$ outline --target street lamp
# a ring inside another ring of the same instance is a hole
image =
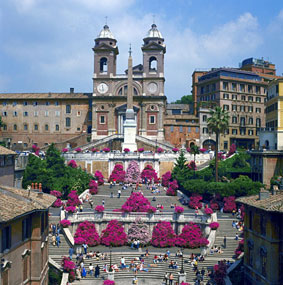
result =
[[[181,263],[182,261],[181,266],[180,273],[183,274],[184,274],[184,264],[183,260],[184,262],[183,258],[184,259],[183,255],[184,249],[182,246],[181,250],[182,254],[182,258]]]
[[[109,272],[112,272],[113,271],[112,266],[112,247],[110,244],[110,265]]]

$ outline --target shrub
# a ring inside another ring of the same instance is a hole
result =
[[[209,227],[213,230],[217,230],[219,227],[219,223],[217,222],[213,222],[209,224]]]
[[[64,228],[66,228],[71,225],[71,222],[69,220],[65,219],[64,219],[60,221],[60,225]]]
[[[169,187],[166,192],[166,195],[169,196],[177,196],[177,191],[175,190],[171,187]]]
[[[138,151],[140,153],[144,152],[144,148],[139,148]]]
[[[75,213],[77,210],[75,206],[69,206],[64,209],[69,213]]]
[[[78,147],[74,150],[79,153],[80,152],[83,150],[79,147]]]
[[[208,215],[213,214],[213,210],[210,208],[205,208],[204,210],[206,215]]]
[[[161,221],[155,225],[153,229],[152,236],[151,244],[154,246],[163,248],[164,247],[170,247],[175,246],[176,239],[176,235],[172,227],[170,222],[162,221]]]
[[[119,182],[123,182],[125,181],[125,177],[126,173],[123,168],[123,165],[119,164],[116,164],[108,180],[108,182],[112,181],[116,180],[115,181],[119,183]]]
[[[96,181],[91,179],[89,182],[89,193],[93,195],[97,194],[98,192],[98,185]]]
[[[197,170],[197,167],[195,161],[191,160],[193,161],[190,161],[187,165],[190,170]]]
[[[76,266],[75,267],[75,263],[71,260],[69,259],[71,258],[67,257],[64,256],[61,263],[62,266],[64,271],[69,273],[74,270]]]
[[[72,190],[68,196],[67,205],[68,206],[79,206],[81,203],[81,201],[80,201],[76,191],[74,190]]]
[[[179,213],[179,214],[184,212],[184,208],[180,206],[176,206],[175,209],[175,213]]]
[[[157,153],[161,153],[164,152],[163,148],[159,147],[158,147],[156,151]]]
[[[130,152],[130,149],[128,148],[124,148],[124,152],[126,153]]]
[[[62,151],[62,153],[64,153],[68,152],[68,149],[67,148],[63,148]]]
[[[50,195],[52,195],[58,198],[59,198],[63,195],[62,194],[61,192],[56,190],[52,190],[50,193]]]
[[[96,180],[98,184],[99,185],[103,185],[104,183],[104,177],[102,173],[98,170],[94,173],[96,174],[94,175]]]
[[[95,211],[98,212],[103,212],[105,209],[103,205],[98,205],[95,207]]]
[[[176,153],[180,150],[178,148],[174,148],[171,150],[175,153]]]
[[[190,199],[188,206],[193,209],[201,209],[202,207],[202,202],[201,204],[202,196],[196,194],[196,195],[191,196]]]
[[[95,246],[99,244],[100,243],[100,239],[97,231],[94,224],[88,221],[83,221],[85,222],[80,223],[78,227],[74,236],[75,245],[76,244],[82,244],[82,241],[88,245],[89,246]]]
[[[189,224],[185,225],[183,229],[181,234],[178,236],[177,240],[176,245],[183,247],[190,248],[196,248],[200,247],[205,246],[209,243],[207,239],[202,237],[202,233],[200,228],[197,224],[190,222]]]
[[[168,187],[169,183],[172,177],[171,174],[171,172],[170,171],[166,172],[166,173],[162,175],[162,184],[164,187]]]
[[[224,278],[225,278],[227,274],[227,270],[226,261],[221,261],[217,263],[219,264],[214,265],[213,270],[214,268],[214,279],[217,285],[224,285],[225,283]]]
[[[235,196],[228,196],[230,197],[226,197],[222,200],[224,200],[224,207],[223,211],[227,213],[229,212],[230,213],[234,210],[236,210]]]
[[[169,187],[170,187],[175,190],[179,189],[178,188],[178,183],[176,179],[171,182],[169,182]]]
[[[58,208],[60,208],[63,204],[62,200],[60,198],[56,198],[58,199],[53,203],[53,207]]]
[[[158,179],[156,171],[155,171],[151,165],[146,165],[141,174],[141,178],[143,179],[147,178],[148,181],[152,181],[153,179],[154,183],[158,183]]]
[[[231,144],[229,151],[227,155],[227,157],[228,157],[235,153],[236,151],[236,146],[233,142],[233,144]]]
[[[145,197],[144,197],[142,193],[138,192],[135,192],[131,194],[131,195],[123,205],[122,204],[121,210],[124,212],[147,212],[148,208],[149,208],[150,204],[149,200]]]
[[[156,212],[157,210],[155,207],[151,206],[150,205],[147,209],[147,213],[151,214]]]
[[[128,166],[125,175],[125,182],[128,183],[139,183],[140,179],[140,173],[139,166],[137,162],[138,161],[131,161]]]
[[[141,218],[137,218],[130,226],[128,232],[128,240],[129,244],[133,239],[138,239],[142,245],[145,245],[149,243],[150,241],[150,239],[149,226],[143,222],[142,222]]]
[[[220,208],[218,202],[214,199],[213,198],[210,202],[210,206],[212,210],[219,210]]]
[[[115,281],[111,280],[104,280],[103,283],[103,285],[115,285]]]
[[[111,220],[108,224],[105,230],[102,231],[101,238],[101,244],[103,244],[107,246],[121,246],[125,245],[126,242],[127,244],[127,236],[121,223],[120,223],[116,220]]]
[[[107,153],[110,152],[110,148],[106,148],[108,147],[104,148],[103,147],[103,151]]]
[[[236,249],[234,253],[235,253],[237,259],[241,254],[243,251],[244,253],[244,239],[242,240],[238,243],[238,247]]]
[[[97,148],[92,148],[91,151],[94,152],[98,152],[100,150]]]
[[[77,164],[75,160],[71,160],[68,162],[68,166],[72,167],[73,168],[77,168]]]

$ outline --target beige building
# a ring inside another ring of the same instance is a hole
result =
[[[283,191],[274,190],[272,194],[268,191],[262,190],[259,195],[239,198],[237,201],[245,206],[244,252],[244,265],[245,283],[246,285],[257,284],[268,284],[273,285],[278,284],[283,284],[283,200]]]
[[[15,174],[15,159],[16,153],[13,151],[4,147],[0,146],[0,185],[14,186]]]
[[[0,254],[1,263],[0,280],[0,285],[18,285],[22,284],[39,285],[48,285],[48,208],[52,205],[56,198],[50,195],[39,192],[24,190],[0,185],[0,243],[1,247]]]

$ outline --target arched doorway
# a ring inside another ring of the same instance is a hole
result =
[[[215,150],[215,148],[216,142],[214,140],[210,139],[206,140],[203,142],[203,148],[208,149],[206,150],[212,149],[210,150]]]

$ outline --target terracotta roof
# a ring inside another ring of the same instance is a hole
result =
[[[13,151],[9,149],[2,146],[0,146],[0,155],[8,155],[13,154],[11,155],[15,155],[17,154]]]
[[[274,195],[270,194],[269,198],[264,198],[266,199],[259,200],[259,195],[256,195],[238,198],[236,201],[247,205],[262,209],[268,211],[279,212],[283,213],[283,191],[279,191],[278,194]]]
[[[49,208],[53,204],[56,199],[57,198],[53,196],[45,193],[39,194],[33,190],[27,191],[29,190],[15,188],[6,186],[0,185],[0,223],[9,221],[29,212],[36,210],[41,210]]]
[[[90,93],[0,93],[0,99],[13,99],[11,100],[18,99],[38,99],[36,100],[45,99],[50,99],[48,100],[55,99],[87,99]]]

